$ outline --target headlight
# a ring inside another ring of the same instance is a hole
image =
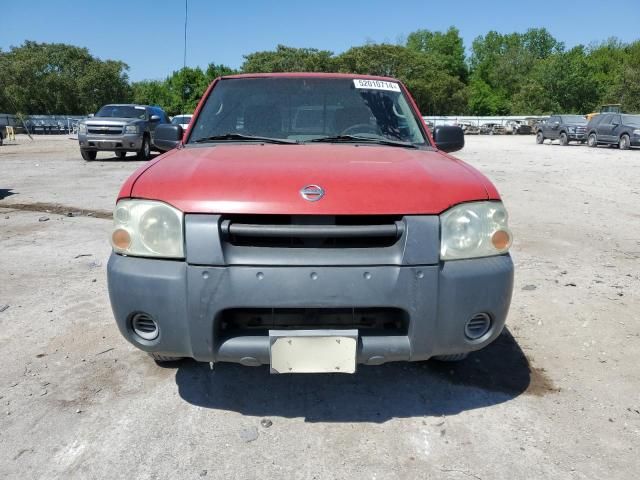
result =
[[[571,133],[575,133],[576,131],[576,127],[568,127],[568,132]]]
[[[639,136],[640,136],[640,129],[635,129],[634,131],[633,129],[633,134]]]
[[[512,242],[512,236],[508,226],[508,214],[502,203],[486,201],[487,202],[474,202],[458,205],[440,215],[441,233],[441,244],[440,259],[448,260],[483,257],[501,254],[507,252]]]
[[[87,130],[87,128],[86,124],[82,123],[79,123],[78,128],[78,132],[84,134],[86,134]]]
[[[138,133],[138,126],[136,125],[129,125],[125,126],[125,133],[130,134],[134,134]]]
[[[152,257],[175,258],[184,258],[183,213],[173,207],[158,201],[132,199],[118,201],[114,213],[114,224],[111,242],[114,251],[126,255]]]

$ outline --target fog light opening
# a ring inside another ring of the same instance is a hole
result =
[[[486,313],[478,313],[473,316],[465,325],[465,336],[470,340],[477,340],[481,338],[486,335],[489,331],[491,327],[491,317]]]
[[[150,341],[156,339],[159,334],[158,326],[154,319],[149,315],[145,313],[135,313],[131,320],[131,326],[136,335],[137,335],[144,340]]]

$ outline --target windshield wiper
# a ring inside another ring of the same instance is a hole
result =
[[[364,142],[390,146],[410,148],[418,148],[416,145],[409,142],[389,140],[390,139],[364,137],[352,135],[338,135],[334,136],[331,136],[313,139],[309,140],[309,142],[324,142],[328,143],[351,142]]]
[[[217,135],[201,138],[192,143],[204,143],[220,141],[254,141],[279,144],[298,144],[296,140],[277,138],[247,135],[235,133],[225,133],[227,134]]]

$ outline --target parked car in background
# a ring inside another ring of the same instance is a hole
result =
[[[154,132],[158,125],[170,123],[168,116],[160,107],[154,106],[127,104],[112,104],[103,106],[94,116],[81,121],[78,125],[78,139],[82,158],[88,161],[95,160],[98,151],[113,151],[119,158],[124,159],[127,152],[135,152],[139,160],[148,160],[152,149],[160,150],[154,145]]]
[[[185,131],[188,127],[190,123],[193,116],[192,114],[180,114],[182,115],[177,115],[172,118],[171,120],[171,124],[177,125],[181,125]]]
[[[515,120],[508,120],[505,125],[505,133],[513,135],[526,135],[531,134],[532,128],[526,123],[521,121]]]
[[[476,135],[480,133],[480,129],[477,125],[470,122],[460,122],[459,125],[462,129],[466,136],[467,135]]]
[[[500,135],[505,134],[505,128],[503,125],[496,123],[486,123],[480,126],[480,134],[496,135]]]
[[[354,372],[357,364],[379,365],[391,361],[458,360],[496,340],[504,328],[514,282],[508,214],[494,185],[477,170],[448,154],[464,147],[464,134],[458,126],[437,125],[430,136],[405,86],[393,78],[327,73],[288,73],[221,77],[209,88],[186,135],[180,125],[161,125],[156,139],[174,150],[160,157],[150,168],[136,170],[122,186],[113,214],[112,252],[107,269],[110,300],[118,327],[127,340],[160,362],[188,357],[207,362],[236,362],[247,366],[270,365],[272,373]]]
[[[587,142],[590,147],[595,147],[601,144],[618,146],[622,150],[626,150],[632,147],[640,146],[640,115],[621,114],[613,113],[606,113],[597,115],[591,119],[586,127]]]
[[[538,129],[536,136],[536,143],[541,144],[547,139],[552,140],[559,140],[560,145],[566,146],[572,141],[583,143],[586,141],[586,129],[587,121],[585,117],[580,115],[553,115]]]

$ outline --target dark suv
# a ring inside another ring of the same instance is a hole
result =
[[[633,115],[614,113],[607,113],[597,115],[591,119],[587,126],[587,130],[588,146],[595,147],[600,144],[617,145],[621,150],[626,150],[633,146],[640,146],[640,115]]]
[[[586,142],[586,129],[587,121],[584,116],[576,115],[555,115],[550,117],[547,121],[541,124],[536,135],[536,142],[541,145],[546,139],[555,140],[559,140],[560,145],[566,146],[572,141],[576,141],[582,143]]]

